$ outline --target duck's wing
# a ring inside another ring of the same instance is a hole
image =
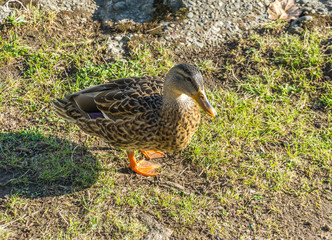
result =
[[[155,109],[159,106],[161,98],[162,92],[162,88],[163,80],[153,77],[141,77],[139,78],[134,78],[120,79],[115,81],[108,84],[108,90],[100,92],[94,99],[96,106],[103,114],[109,118],[117,119],[123,117],[128,117],[133,116],[150,111]]]
[[[92,119],[97,117],[115,119],[132,117],[156,109],[161,103],[162,88],[163,82],[161,79],[154,77],[140,77],[136,78],[127,78],[115,80],[108,83],[99,85],[85,89],[67,96],[63,99],[58,99],[53,103],[58,114],[67,120],[74,121],[80,118]]]

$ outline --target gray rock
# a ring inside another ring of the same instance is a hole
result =
[[[194,14],[191,12],[190,11],[187,15],[188,18],[193,18]]]
[[[201,42],[196,41],[192,44],[200,48],[204,47],[204,44]]]
[[[220,28],[218,27],[211,27],[211,31],[216,34],[220,31]]]
[[[248,4],[246,7],[248,11],[252,11],[253,9],[253,8],[252,4]]]
[[[268,0],[263,1],[265,2],[265,6],[269,6],[272,1]]]
[[[193,1],[188,0],[190,1],[187,2],[192,6],[196,6],[196,3]]]

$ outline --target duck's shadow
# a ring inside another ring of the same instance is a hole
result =
[[[100,165],[95,156],[93,155],[83,147],[72,142],[54,137],[45,137],[40,134],[29,131],[22,131],[20,132],[0,132],[0,198],[8,197],[13,194],[19,194],[31,198],[62,195],[81,190],[89,187],[97,181],[99,173]]]

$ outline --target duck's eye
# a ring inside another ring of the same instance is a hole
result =
[[[191,78],[189,77],[185,77],[185,80],[191,82]]]

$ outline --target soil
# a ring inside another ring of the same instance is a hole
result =
[[[24,138],[23,134],[18,136],[15,130],[37,125],[38,114],[28,117],[14,108],[9,108],[6,114],[0,113],[2,131],[0,139],[7,139],[1,145],[10,150],[16,156],[20,156],[32,161],[38,157],[42,151],[62,151],[53,146],[50,142],[71,145],[74,152],[66,157],[73,157],[75,165],[69,176],[57,179],[47,184],[38,183],[38,171],[27,170],[25,166],[15,169],[8,166],[0,166],[0,212],[8,210],[8,206],[10,194],[23,193],[30,205],[27,213],[26,205],[16,205],[15,214],[19,216],[27,216],[27,220],[24,225],[17,221],[13,222],[10,227],[17,235],[12,239],[33,239],[41,237],[40,229],[47,231],[56,231],[61,226],[66,229],[66,222],[52,206],[63,206],[63,211],[76,212],[83,217],[85,209],[78,200],[80,196],[93,195],[97,190],[99,186],[94,185],[98,180],[98,174],[104,171],[109,171],[109,167],[96,166],[95,173],[88,185],[83,186],[76,180],[80,177],[77,168],[85,168],[81,158],[92,162],[96,160],[95,155],[110,152],[119,157],[112,160],[111,164],[119,174],[115,182],[116,186],[123,187],[124,191],[135,190],[135,186],[157,186],[163,191],[179,191],[186,195],[193,193],[198,198],[205,196],[212,204],[211,212],[226,210],[229,214],[226,219],[229,223],[229,236],[223,237],[217,233],[211,234],[208,227],[198,221],[192,225],[191,232],[204,239],[240,239],[242,235],[252,239],[282,238],[293,239],[329,239],[331,235],[331,213],[332,205],[328,193],[332,188],[327,182],[324,189],[318,189],[320,198],[315,193],[298,198],[294,193],[284,193],[272,194],[263,201],[256,199],[249,199],[244,207],[232,202],[221,205],[215,193],[230,190],[234,187],[227,178],[218,178],[208,177],[204,174],[199,166],[193,164],[183,152],[168,155],[166,159],[159,162],[165,167],[164,173],[154,178],[147,178],[132,173],[127,167],[127,163],[121,159],[117,149],[112,149],[102,141],[97,139],[90,143],[90,152],[84,147],[89,138],[80,131],[74,133],[70,141],[61,137],[52,139],[42,137],[27,149],[17,145],[9,139]],[[176,62],[197,62],[201,59],[210,59],[218,66],[223,66],[227,62],[234,62],[234,54],[246,54],[248,46],[244,47],[243,40],[236,40],[225,43],[214,49],[188,49],[177,52]],[[82,27],[97,42],[106,38],[112,32],[90,18],[85,22],[80,21],[85,12],[62,12],[60,20],[64,23],[58,28],[49,32],[49,37],[57,35],[62,38],[72,38]],[[237,72],[229,76],[222,68],[205,73],[207,87],[211,89],[216,88],[233,88],[236,80],[250,71],[255,71],[255,66],[248,67],[243,63],[239,63]],[[146,239],[156,239],[157,234],[161,234],[164,239],[188,239],[188,236],[180,232],[173,232],[169,229],[181,229],[177,222],[169,218],[163,217],[157,221],[148,213],[144,213],[141,217],[155,232],[156,236],[149,235]],[[30,29],[26,29],[24,41],[32,46],[38,44],[39,32]],[[15,77],[22,73],[22,69],[18,67],[1,68],[2,75]],[[18,176],[27,178],[28,185],[16,184],[15,180]],[[267,220],[272,223],[278,221],[279,230],[265,225]],[[100,232],[98,239],[110,239],[110,235]],[[142,214],[133,207],[126,210],[134,214]],[[325,76],[331,79],[330,68],[326,66]],[[265,226],[266,231],[256,231],[256,226]],[[160,214],[164,217],[168,214],[165,209],[160,209]],[[118,207],[115,203],[109,202],[108,208]],[[280,28],[270,32],[270,34],[279,34]],[[257,205],[261,206],[258,215],[255,210]],[[238,211],[243,211],[242,217],[238,216]],[[258,29],[263,35],[267,30]],[[145,42],[150,37],[156,36],[145,36]],[[50,123],[46,123],[50,127],[55,127]],[[318,201],[321,207],[315,207]],[[59,135],[63,134],[60,126]],[[331,23],[330,17],[326,22]]]

